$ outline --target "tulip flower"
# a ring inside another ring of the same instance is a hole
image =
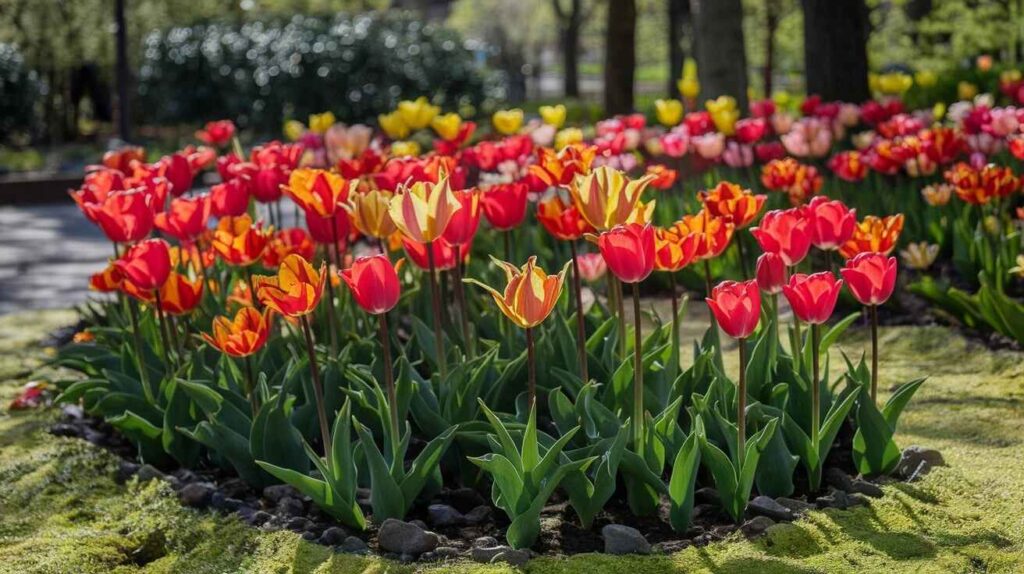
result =
[[[171,193],[176,197],[181,196],[191,188],[193,181],[194,175],[192,167],[188,159],[184,154],[178,153],[162,158],[157,164],[157,175],[166,179],[171,185]]]
[[[656,164],[647,166],[646,173],[654,177],[651,182],[651,186],[659,190],[667,190],[672,188],[678,178],[679,172],[660,164]]]
[[[210,192],[211,214],[217,217],[236,217],[246,213],[249,201],[249,191],[243,179],[235,178],[212,186]]]
[[[261,311],[249,306],[240,309],[232,319],[222,316],[215,317],[212,324],[213,335],[202,333],[202,337],[208,344],[229,356],[245,359],[248,387],[244,390],[250,401],[253,418],[259,411],[258,399],[255,392],[255,379],[249,357],[260,350],[268,340],[270,328],[270,309]]]
[[[246,267],[258,261],[262,255],[270,238],[272,230],[262,228],[262,222],[254,223],[248,213],[240,216],[223,218],[219,221],[212,240],[212,246],[226,263],[233,266]]]
[[[460,207],[455,209],[447,226],[442,234],[443,239],[453,246],[459,246],[469,243],[475,235],[478,228],[481,213],[480,206],[480,191],[474,188],[466,190],[454,191],[453,194]]]
[[[528,189],[526,183],[515,182],[494,185],[484,191],[481,200],[483,214],[492,227],[500,231],[507,231],[517,227],[524,221],[527,209]]]
[[[211,209],[209,196],[205,196],[172,198],[167,212],[156,213],[154,224],[158,229],[183,242],[187,242],[193,240],[205,230]]]
[[[781,292],[785,281],[786,268],[785,263],[782,257],[775,253],[767,252],[758,257],[756,268],[756,280],[759,288],[763,291],[772,295],[776,295]]]
[[[655,235],[653,226],[634,223],[616,226],[611,230],[600,234],[597,239],[597,244],[611,272],[624,283],[638,283],[647,278],[654,269],[655,261]]]
[[[757,240],[764,252],[774,253],[780,256],[787,267],[793,267],[803,260],[809,249],[811,242],[811,236],[808,221],[796,210],[774,210],[767,213],[762,219],[759,226],[751,229],[751,233]]]
[[[390,215],[389,206],[391,195],[387,192],[375,189],[365,193],[354,193],[350,194],[348,203],[343,206],[349,214],[353,225],[365,236],[377,238],[383,253],[383,239],[391,235],[397,229]]]
[[[172,315],[182,315],[190,313],[202,301],[203,287],[203,281],[200,279],[193,281],[183,274],[176,272],[171,272],[168,278],[159,289],[161,310]]]
[[[854,297],[868,308],[871,324],[872,354],[872,373],[870,394],[872,401],[876,401],[878,370],[878,317],[877,308],[891,297],[894,289],[897,275],[897,260],[879,253],[862,253],[850,260],[840,272]]]
[[[385,384],[390,406],[390,422],[393,437],[400,437],[397,398],[393,376],[390,346],[390,336],[387,323],[386,313],[395,307],[400,297],[400,286],[397,270],[401,262],[394,266],[385,254],[357,258],[351,267],[341,272],[341,276],[350,289],[357,304],[370,314],[379,316],[379,334],[382,347]]]
[[[579,212],[588,223],[598,230],[604,231],[621,224],[627,223],[636,210],[642,193],[655,177],[651,175],[645,175],[635,180],[631,180],[620,171],[608,166],[600,166],[587,175],[578,175],[571,185],[570,190]]]
[[[856,210],[850,209],[840,200],[830,200],[823,196],[816,196],[808,205],[806,211],[811,243],[819,249],[827,251],[837,250],[852,237],[856,224]]]
[[[258,299],[267,307],[287,317],[299,318],[305,336],[310,367],[321,434],[325,452],[329,452],[331,447],[330,432],[324,401],[323,389],[314,351],[315,345],[308,315],[315,310],[323,293],[327,276],[327,268],[326,263],[321,264],[319,271],[315,270],[310,263],[297,254],[291,254],[283,260],[276,276],[256,276],[252,278],[252,286]]]
[[[114,263],[110,262],[101,272],[90,275],[89,286],[90,289],[98,292],[105,293],[115,292],[119,290],[124,280],[123,275]]]
[[[681,101],[673,99],[657,99],[655,102],[655,111],[658,122],[667,127],[673,127],[681,122],[684,112],[684,108]]]
[[[547,105],[539,107],[539,113],[543,122],[556,128],[561,128],[565,123],[567,112],[566,106],[561,104],[551,106]]]
[[[456,113],[449,113],[447,114],[439,114],[433,118],[430,125],[434,130],[443,140],[450,141],[458,137],[462,123],[462,118]]]
[[[537,164],[530,166],[530,173],[546,185],[550,187],[559,186],[567,186],[572,183],[577,176],[588,174],[597,152],[594,146],[571,145],[557,152],[544,148],[537,149]]]
[[[533,408],[536,401],[536,375],[532,329],[542,323],[551,313],[560,296],[568,266],[568,262],[556,276],[549,275],[536,264],[536,257],[532,255],[521,269],[512,264],[492,258],[496,264],[502,267],[506,274],[507,284],[503,291],[499,291],[474,279],[465,279],[467,283],[475,284],[485,289],[491,295],[501,311],[512,323],[526,330],[528,353],[529,387],[528,385],[529,408]]]
[[[577,255],[581,278],[591,283],[599,281],[607,272],[607,265],[603,257],[600,253],[582,253]]]
[[[712,289],[712,276],[710,260],[721,255],[729,245],[735,229],[734,223],[721,217],[713,216],[707,209],[703,209],[695,215],[684,215],[674,226],[679,234],[686,234],[697,233],[700,238],[695,255],[696,260],[703,261],[706,288],[706,292],[710,293]]]
[[[356,181],[347,181],[339,175],[322,170],[304,168],[292,171],[284,191],[302,208],[308,212],[316,213],[322,217],[329,217],[333,215],[340,204],[344,203],[356,185]]]
[[[941,207],[948,204],[953,194],[953,186],[949,184],[936,184],[926,186],[920,191],[927,204],[933,207]]]
[[[876,216],[866,216],[855,228],[852,237],[841,246],[839,252],[844,259],[851,259],[860,253],[871,252],[881,253],[887,255],[892,252],[895,247],[903,228],[904,220],[904,214],[898,214],[880,218]]]
[[[940,250],[940,246],[936,244],[931,244],[924,241],[920,242],[909,243],[906,248],[900,251],[900,257],[904,265],[911,269],[922,271],[930,267],[936,259]]]
[[[129,281],[139,288],[145,290],[157,290],[167,279],[171,270],[169,248],[168,244],[162,239],[150,239],[134,244],[114,264],[115,268]]]
[[[537,210],[537,219],[550,234],[557,239],[564,241],[573,241],[580,238],[585,234],[596,230],[583,217],[574,203],[565,200],[561,194],[556,193],[549,198],[538,203]]]
[[[517,133],[521,128],[524,118],[524,113],[520,108],[508,110],[499,110],[493,114],[492,121],[495,129],[502,135],[512,135]]]
[[[739,185],[728,182],[722,182],[709,192],[701,192],[698,197],[711,215],[723,218],[732,223],[738,229],[746,226],[754,220],[760,212],[767,198],[763,195],[753,195],[749,189],[743,189]]]
[[[87,216],[99,226],[108,239],[116,243],[139,241],[148,235],[153,226],[153,207],[150,197],[142,191],[124,191],[111,193],[100,204],[84,204],[83,208]]]
[[[422,96],[414,100],[406,100],[398,102],[397,111],[401,118],[403,123],[413,130],[417,130],[425,128],[430,125],[432,120],[436,117],[440,110],[438,106],[432,105],[426,97]]]
[[[233,138],[236,130],[234,123],[230,120],[220,120],[206,123],[204,129],[197,131],[195,135],[197,139],[210,146],[223,147],[227,145]]]
[[[277,268],[287,256],[293,254],[299,254],[303,259],[310,260],[314,257],[315,246],[310,234],[305,230],[297,227],[280,230],[274,233],[270,239],[262,257],[263,266],[269,268]]]
[[[389,212],[395,225],[407,238],[420,243],[429,243],[442,236],[455,212],[460,209],[461,205],[450,187],[448,177],[444,176],[436,184],[423,181],[419,181],[408,186],[400,185],[396,194],[389,201]]]
[[[737,391],[737,453],[745,453],[746,425],[746,401],[747,397],[746,380],[746,348],[745,339],[751,335],[757,327],[760,319],[761,303],[760,293],[756,281],[749,280],[744,282],[725,281],[714,287],[706,301],[718,324],[729,336],[739,340],[739,377]]]
[[[327,217],[322,217],[315,213],[307,211],[303,213],[310,236],[316,244],[329,246],[336,245],[338,250],[344,250],[351,232],[350,227],[350,218],[345,210],[337,210],[333,216]]]

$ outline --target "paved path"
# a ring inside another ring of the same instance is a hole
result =
[[[19,207],[0,207],[0,315],[27,309],[64,308],[83,302],[89,294],[87,283],[90,275],[101,269],[112,254],[112,248],[102,233],[85,219],[74,205],[69,202],[57,204]]]

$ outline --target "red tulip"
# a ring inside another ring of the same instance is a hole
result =
[[[559,240],[568,241],[579,239],[583,234],[595,230],[582,216],[576,205],[571,200],[567,200],[560,194],[556,193],[549,199],[540,202],[537,207],[537,219],[552,236]]]
[[[479,225],[480,215],[480,191],[474,188],[452,192],[460,206],[452,215],[441,236],[452,246],[460,246],[469,243],[475,235]]]
[[[129,248],[123,256],[113,264],[128,280],[141,290],[153,290],[159,288],[167,279],[171,270],[169,247],[165,240],[159,239],[149,239],[138,243]]]
[[[395,307],[398,302],[400,294],[400,285],[397,272],[398,265],[393,265],[385,254],[372,255],[357,258],[350,268],[344,270],[339,274],[352,291],[354,299],[366,312],[376,315],[386,313]]]
[[[83,208],[88,217],[95,222],[110,240],[116,242],[135,242],[147,236],[153,227],[153,212],[148,194],[141,191],[112,192],[99,204],[83,204]]]
[[[800,274],[795,274],[790,277],[789,283],[783,286],[783,292],[796,316],[803,321],[810,324],[822,324],[832,315],[843,281],[837,280],[833,273],[825,271],[810,275]]]
[[[192,167],[187,156],[182,153],[177,153],[163,158],[157,163],[157,175],[163,177],[169,181],[171,185],[171,192],[175,197],[180,196],[186,192],[191,188],[193,182],[194,174]]]
[[[887,257],[879,253],[862,253],[847,262],[846,266],[840,272],[850,291],[858,301],[867,306],[876,306],[885,303],[893,293],[897,275],[897,261],[895,257]]]
[[[181,241],[189,241],[202,233],[206,228],[211,209],[211,203],[209,197],[204,195],[190,198],[182,197],[171,200],[169,208],[166,212],[158,213],[155,217],[154,223],[157,228]]]
[[[282,185],[288,184],[288,173],[285,171],[276,167],[258,169],[251,177],[251,191],[254,198],[261,203],[271,203],[280,199],[282,195]]]
[[[493,228],[502,231],[509,230],[519,226],[525,218],[527,207],[528,186],[520,181],[512,183],[497,184],[484,191],[481,201],[484,216]]]
[[[233,217],[241,215],[247,211],[249,200],[249,190],[245,180],[238,178],[232,178],[222,183],[213,185],[210,192],[211,213],[217,217]]]
[[[315,246],[309,234],[305,229],[295,227],[279,230],[271,237],[266,248],[263,253],[262,258],[263,265],[268,268],[277,268],[288,255],[297,254],[307,260],[311,260],[314,255]]]
[[[441,237],[430,243],[430,247],[432,251],[436,270],[449,270],[455,267],[455,254],[453,246]],[[426,244],[416,242],[403,237],[402,242],[403,247],[411,262],[422,270],[429,270],[429,262]],[[462,249],[462,258],[464,263],[469,257],[471,242]]]
[[[598,238],[597,243],[602,255],[613,274],[625,283],[637,283],[642,281],[650,275],[654,268],[655,254],[654,228],[648,224],[631,223],[617,226],[608,231],[602,233]]]
[[[785,282],[785,263],[780,255],[773,253],[764,253],[758,258],[756,266],[756,280],[760,289],[770,294],[776,294],[780,293]]]
[[[255,289],[257,297],[265,306],[287,317],[298,317],[307,315],[315,310],[322,296],[327,278],[327,265],[323,262],[318,270],[298,254],[290,254],[281,263],[276,276],[253,276],[252,285]]]
[[[764,119],[758,118],[748,118],[737,121],[735,125],[735,138],[740,142],[744,144],[751,144],[761,139],[764,135],[767,129],[767,123]]]
[[[103,271],[90,275],[89,288],[95,291],[104,293],[117,291],[121,288],[123,281],[123,276],[112,261]]]
[[[332,217],[322,217],[314,212],[305,211],[305,216],[307,227],[313,239],[317,244],[325,245],[329,245],[334,242],[336,228],[339,247],[343,246],[348,239],[350,234],[350,220],[348,214],[345,210],[341,209],[335,211],[332,223]]]
[[[187,276],[177,272],[171,272],[168,278],[160,288],[160,307],[163,312],[175,315],[182,315],[190,312],[201,302],[203,290],[203,280],[190,281]]]
[[[817,248],[828,251],[836,250],[853,236],[856,225],[856,210],[850,209],[840,200],[830,200],[824,196],[815,196],[806,207],[806,213],[809,227],[811,242]]]
[[[763,251],[777,254],[781,256],[786,266],[793,266],[800,262],[806,255],[810,247],[811,238],[807,220],[801,216],[799,210],[791,209],[789,210],[774,210],[767,213],[757,227],[751,229],[751,233],[755,236]]]
[[[220,120],[206,123],[204,129],[196,132],[196,138],[208,145],[217,146],[224,146],[230,142],[235,133],[235,124],[230,120]]]
[[[761,307],[761,300],[757,282],[752,279],[745,282],[725,281],[713,288],[711,296],[705,299],[720,327],[730,336],[737,339],[743,339],[749,337],[754,331],[759,323]]]

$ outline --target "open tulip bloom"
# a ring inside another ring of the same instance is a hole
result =
[[[873,402],[877,400],[878,360],[878,315],[877,308],[891,297],[895,286],[897,274],[897,261],[895,257],[888,257],[879,253],[863,253],[850,260],[840,272],[851,292],[857,300],[868,308],[871,326],[872,358],[871,383],[870,395]]]
[[[744,453],[746,437],[746,359],[745,340],[754,333],[760,320],[761,308],[761,299],[757,283],[754,279],[741,283],[730,281],[724,281],[715,287],[706,301],[717,320],[718,326],[730,336],[739,340],[740,369],[737,390],[737,453]]]

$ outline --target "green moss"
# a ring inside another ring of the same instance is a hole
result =
[[[990,351],[943,328],[885,328],[881,356],[883,387],[926,373],[932,375],[905,413],[898,439],[901,445],[920,444],[940,449],[949,464],[914,484],[894,483],[885,486],[886,496],[856,510],[815,512],[795,523],[777,525],[755,542],[736,538],[703,548],[691,548],[671,556],[619,557],[600,555],[540,558],[530,562],[526,571],[540,573],[755,572],[759,574],[805,572],[1014,572],[1024,563],[1024,465],[1024,446],[1020,430],[1024,424],[1024,355]],[[265,533],[226,516],[182,508],[164,483],[117,485],[113,480],[115,457],[78,440],[57,438],[45,433],[53,412],[0,413],[0,572],[153,573],[208,573],[235,572],[359,573],[410,572],[418,570],[377,559],[336,554],[288,532]],[[7,401],[38,363],[39,355],[25,351],[42,333],[71,317],[64,312],[0,317],[0,399]],[[423,572],[510,573],[511,568],[462,563],[420,567]],[[847,353],[860,355],[865,334],[857,331],[842,344]]]

